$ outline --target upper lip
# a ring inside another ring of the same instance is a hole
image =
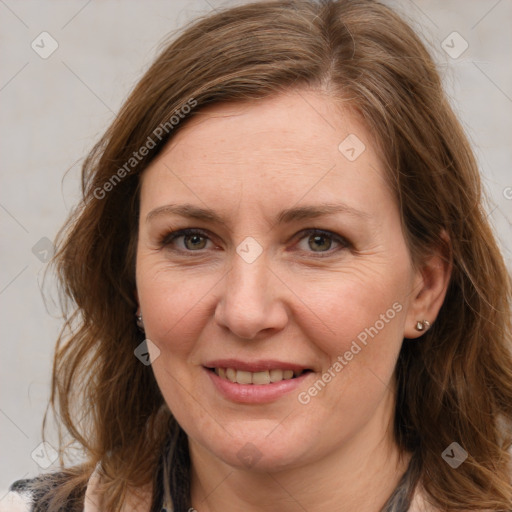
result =
[[[203,365],[207,368],[231,368],[244,371],[252,372],[256,372],[276,369],[297,371],[311,369],[311,368],[305,365],[294,363],[275,360],[244,361],[236,359],[220,359],[207,362]]]

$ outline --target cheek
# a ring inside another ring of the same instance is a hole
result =
[[[301,329],[309,340],[326,355],[326,365],[330,365],[341,356],[348,361],[352,372],[359,366],[368,366],[387,375],[391,372],[403,339],[407,293],[407,286],[403,273],[388,273],[379,275],[376,271],[364,270],[360,267],[358,271],[345,272],[338,276],[330,276],[329,280],[317,281],[314,287],[310,282],[302,288],[296,287],[297,296],[307,298],[296,315]]]
[[[203,371],[201,366],[191,363],[198,359],[194,355],[199,348],[198,342],[209,318],[213,313],[211,306],[211,297],[215,290],[215,285],[219,280],[219,276],[208,276],[204,274],[200,277],[190,272],[181,272],[165,267],[159,262],[153,265],[150,258],[144,261],[141,257],[137,272],[137,288],[144,319],[146,337],[156,344],[160,352],[151,366],[159,387],[168,406],[186,432],[204,428],[208,431],[208,423],[214,413],[206,406],[198,407],[197,397],[202,397],[201,389],[197,387],[199,382],[198,375]]]
[[[194,347],[194,342],[199,337],[200,333],[212,312],[210,296],[214,293],[218,276],[203,274],[199,277],[190,272],[176,272],[162,267],[160,263],[156,265],[141,262],[138,272],[137,288],[144,319],[145,328],[147,337],[156,343],[164,356],[168,353],[188,355]]]
[[[300,329],[309,342],[324,354],[322,371],[314,382],[299,391],[298,401],[310,416],[323,419],[328,436],[348,436],[365,425],[389,396],[393,374],[403,338],[404,315],[403,294],[393,281],[383,280],[380,286],[359,281],[344,279],[341,283],[323,287],[322,292],[311,296],[311,307],[301,310]]]

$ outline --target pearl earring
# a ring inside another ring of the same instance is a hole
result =
[[[142,315],[142,313],[138,314],[136,314],[136,322],[138,329],[142,332],[144,332],[144,325]]]
[[[417,321],[417,322],[415,326],[416,330],[421,332],[427,330],[430,326],[431,325],[430,322],[426,320],[421,320],[423,321]]]

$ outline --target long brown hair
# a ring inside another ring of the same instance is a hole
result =
[[[381,3],[368,0],[310,1],[277,1],[253,3],[218,11],[192,23],[165,48],[135,88],[106,134],[87,157],[83,166],[83,198],[58,238],[59,248],[54,260],[64,297],[69,299],[65,325],[55,351],[51,404],[60,416],[62,437],[66,431],[84,452],[85,462],[67,470],[68,480],[51,494],[55,509],[76,489],[83,489],[94,467],[101,460],[106,511],[119,512],[128,488],[151,486],[156,490],[161,468],[159,461],[165,446],[186,460],[186,438],[165,404],[151,369],[133,355],[144,338],[135,326],[135,264],[140,174],[174,135],[204,106],[225,102],[256,101],[288,90],[306,88],[327,92],[334,101],[342,101],[359,116],[375,139],[399,203],[405,236],[414,261],[418,262],[434,247],[444,246],[454,268],[447,296],[433,328],[416,342],[404,341],[396,369],[398,389],[395,417],[395,439],[401,451],[413,452],[421,467],[421,484],[430,503],[442,510],[509,510],[512,499],[510,457],[512,414],[511,297],[510,279],[483,209],[479,174],[471,148],[445,96],[437,69],[420,39],[400,17]],[[454,441],[467,451],[468,459],[455,471],[440,455]],[[173,482],[182,479],[183,486],[173,485],[175,504],[187,496],[186,473],[174,473]]]

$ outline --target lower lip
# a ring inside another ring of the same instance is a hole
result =
[[[220,377],[214,372],[205,368],[206,371],[217,390],[226,398],[234,402],[255,404],[272,402],[289,393],[297,389],[312,372],[308,372],[304,373],[298,377],[264,385],[246,384],[239,384]]]

